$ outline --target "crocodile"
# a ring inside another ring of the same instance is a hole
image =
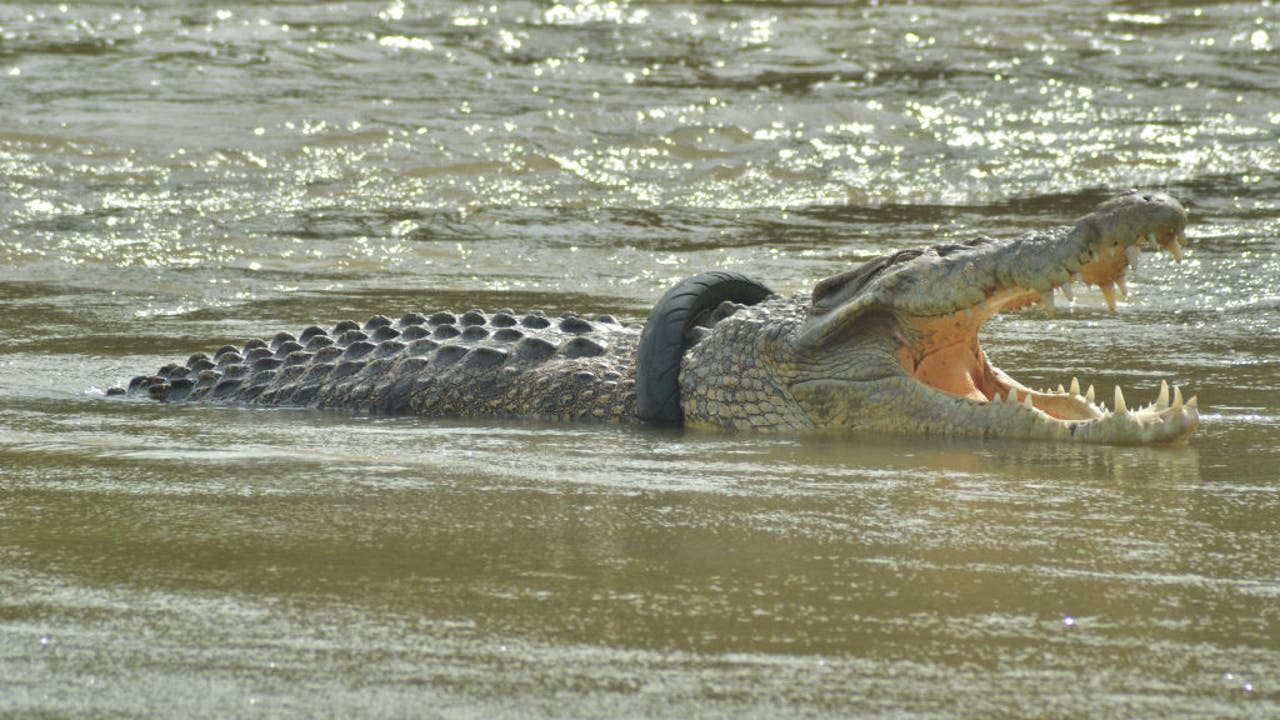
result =
[[[990,363],[977,334],[996,313],[1037,305],[1052,313],[1056,291],[1071,299],[1074,282],[1098,287],[1113,312],[1128,269],[1138,266],[1144,249],[1166,250],[1181,260],[1187,211],[1169,195],[1131,191],[1100,204],[1072,225],[1001,241],[987,237],[884,254],[815,284],[811,291],[785,297],[742,275],[718,271],[695,276],[674,286],[653,309],[644,327],[627,326],[613,317],[512,310],[420,313],[319,326],[195,355],[109,391],[160,400],[309,407],[362,413],[474,418],[505,417],[659,423],[768,431],[863,431],[1126,444],[1184,443],[1200,425],[1198,403],[1163,381],[1153,403],[1131,409],[1118,386],[1110,409],[1074,378],[1054,390],[1031,389]]]

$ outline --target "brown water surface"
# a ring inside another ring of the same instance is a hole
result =
[[[2,717],[1039,717],[1258,718],[1280,716],[1280,125],[1280,16],[1271,2],[1201,3],[1153,11],[1108,3],[897,4],[552,2],[103,3],[0,5],[0,709]],[[1106,448],[902,438],[780,438],[613,427],[352,417],[308,411],[153,405],[104,397],[103,388],[218,344],[378,313],[505,306],[612,313],[636,323],[671,281],[712,266],[740,270],[788,293],[889,249],[1060,225],[1130,186],[1170,191],[1192,209],[1186,261],[1148,255],[1115,315],[1096,294],[991,322],[982,340],[996,362],[1035,386],[1080,379],[1146,403],[1164,378],[1201,397],[1203,428],[1185,448]]]

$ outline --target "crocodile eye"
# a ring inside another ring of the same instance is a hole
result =
[[[844,303],[848,298],[862,290],[871,280],[890,266],[916,258],[925,251],[918,249],[909,249],[874,258],[851,270],[825,279],[816,284],[811,296],[811,313],[816,314],[823,314],[832,310]]]

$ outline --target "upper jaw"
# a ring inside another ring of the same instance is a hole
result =
[[[1187,211],[1169,195],[1130,192],[1101,204],[1072,226],[1026,235],[1016,240],[995,241],[983,238],[961,245],[946,245],[879,258],[845,274],[824,281],[815,288],[808,317],[800,329],[799,343],[817,348],[842,335],[842,330],[859,316],[873,309],[886,310],[900,316],[937,316],[984,306],[992,313],[1036,301],[1052,304],[1052,289],[1067,287],[1074,278],[1101,287],[1110,304],[1114,304],[1114,284],[1126,267],[1140,257],[1142,247],[1165,247],[1179,258]]]

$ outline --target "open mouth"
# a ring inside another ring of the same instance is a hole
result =
[[[1185,238],[1180,229],[1170,229],[1097,250],[1074,271],[1067,267],[1067,280],[1045,288],[997,286],[989,289],[978,304],[943,315],[910,317],[902,321],[900,343],[895,354],[904,371],[922,383],[943,392],[979,403],[1016,403],[1065,424],[1098,420],[1129,412],[1129,419],[1142,423],[1161,422],[1189,410],[1196,411],[1196,397],[1184,401],[1179,389],[1162,381],[1157,396],[1150,404],[1131,410],[1119,386],[1115,390],[1111,411],[1096,399],[1092,385],[1083,390],[1076,377],[1066,381],[1054,391],[1032,389],[1020,383],[988,361],[978,339],[978,329],[995,314],[1038,304],[1052,314],[1057,291],[1069,300],[1073,299],[1072,285],[1077,281],[1100,289],[1110,310],[1115,311],[1117,294],[1126,295],[1125,271],[1141,262],[1142,248],[1168,250],[1179,262]]]

